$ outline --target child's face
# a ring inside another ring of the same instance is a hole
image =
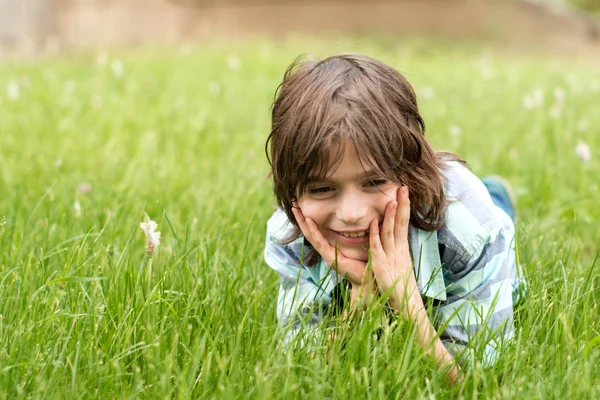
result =
[[[339,250],[345,256],[350,258],[364,261],[368,260],[369,237],[368,230],[370,222],[377,219],[381,225],[386,206],[391,201],[396,200],[396,195],[399,185],[390,182],[372,171],[365,165],[366,171],[362,166],[355,146],[350,143],[343,144],[343,154],[340,165],[323,180],[309,183],[304,194],[298,198],[297,204],[305,217],[309,217],[316,223],[324,237],[334,246],[339,243]],[[335,154],[331,154],[330,160],[334,158]]]

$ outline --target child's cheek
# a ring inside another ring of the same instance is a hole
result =
[[[379,196],[377,203],[377,211],[382,217],[385,213],[387,205],[392,201],[397,200],[397,192],[400,186],[395,184],[387,185]]]
[[[309,198],[300,198],[298,201],[298,205],[302,212],[305,217],[310,218],[321,228],[321,224],[323,223],[325,218],[323,205],[316,201]]]

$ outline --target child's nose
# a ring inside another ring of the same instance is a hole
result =
[[[351,225],[355,225],[360,224],[367,214],[368,208],[368,204],[359,198],[348,197],[346,198],[342,198],[336,213],[338,219],[346,224]]]

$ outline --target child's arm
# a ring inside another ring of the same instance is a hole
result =
[[[446,298],[436,304],[431,317],[440,333],[440,337],[445,346],[459,364],[464,367],[467,363],[476,362],[489,366],[495,362],[504,343],[514,336],[513,313],[514,302],[518,296],[519,283],[524,284],[517,273],[514,233],[514,223],[508,215],[494,205],[486,188],[474,174],[462,165],[452,164],[449,169],[443,171],[448,202],[446,212],[446,224],[437,234],[437,240],[445,246],[440,252],[442,264]]]
[[[448,368],[448,377],[452,384],[463,378],[460,369],[437,335],[436,331],[428,316],[419,291],[413,269],[408,240],[408,229],[410,217],[410,204],[407,187],[403,187],[398,190],[397,201],[392,201],[387,206],[380,234],[379,224],[377,220],[372,221],[370,228],[370,246],[372,257],[372,268],[378,287],[382,294],[390,295],[388,302],[390,306],[396,310],[401,317],[413,322],[417,326],[419,344],[437,360],[442,368]]]

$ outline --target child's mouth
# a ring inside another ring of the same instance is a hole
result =
[[[366,229],[365,231],[353,232],[337,232],[341,235],[348,238],[358,238],[366,236],[368,233],[368,231]]]
[[[336,234],[337,238],[335,241],[339,241],[342,244],[353,246],[360,245],[364,245],[369,242],[369,230],[363,230],[361,231],[346,232],[338,231],[332,231]]]

